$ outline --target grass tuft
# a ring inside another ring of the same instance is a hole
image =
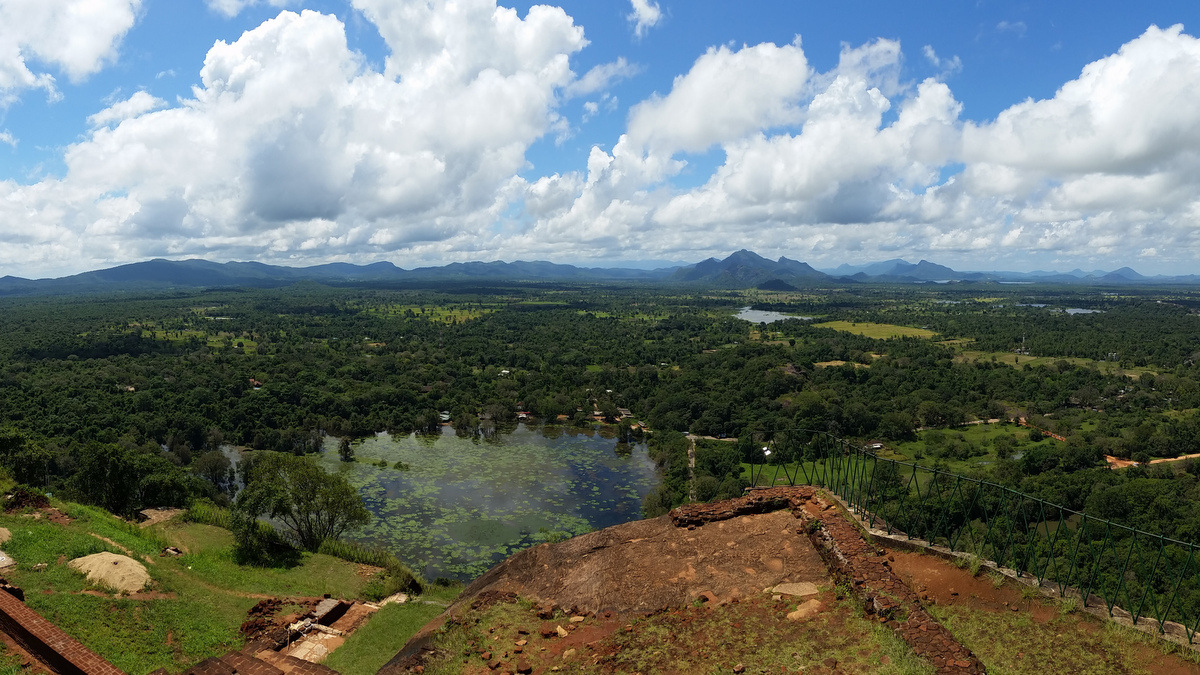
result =
[[[318,552],[348,561],[383,568],[390,579],[384,583],[384,587],[395,589],[377,599],[402,591],[419,593],[423,586],[420,578],[391,552],[382,548],[340,539],[329,539],[322,542]]]
[[[232,531],[232,517],[229,509],[220,507],[207,500],[198,499],[193,501],[183,515],[185,521],[211,525]]]

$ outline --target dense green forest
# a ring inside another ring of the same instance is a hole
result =
[[[641,286],[534,284],[399,289],[300,285],[275,289],[0,300],[0,460],[17,480],[125,514],[147,506],[182,504],[197,496],[227,501],[235,487],[222,444],[303,454],[317,450],[325,435],[355,439],[378,431],[438,433],[446,413],[458,433],[488,435],[510,427],[526,412],[534,425],[615,423],[623,407],[646,427],[652,432],[652,454],[662,469],[662,484],[647,500],[646,513],[658,513],[689,496],[685,433],[745,441],[699,445],[695,494],[700,499],[736,494],[744,484],[741,462],[754,457],[753,437],[796,426],[875,443],[946,466],[977,456],[996,460],[969,470],[1057,501],[1178,537],[1196,538],[1200,521],[1194,465],[1185,463],[1109,471],[1102,455],[1142,460],[1200,452],[1199,291],[1164,289],[1112,290],[988,284],[849,286],[791,292],[709,291]],[[976,440],[952,431],[969,421],[1019,419],[1066,440],[1031,443],[1024,427]],[[752,324],[734,316],[744,306],[810,317]],[[881,324],[929,329],[933,337],[884,338]]]

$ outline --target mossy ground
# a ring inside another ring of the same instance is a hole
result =
[[[867,620],[849,600],[839,600],[831,589],[820,596],[825,608],[813,618],[803,621],[790,621],[786,617],[803,599],[787,597],[777,600],[767,593],[717,607],[701,604],[641,617],[608,615],[590,616],[576,623],[560,611],[549,622],[538,618],[532,603],[518,598],[493,602],[448,622],[434,641],[439,655],[426,665],[426,673],[490,673],[489,661],[498,660],[512,669],[525,660],[538,673],[557,666],[562,672],[593,673],[728,673],[740,662],[748,672],[818,672],[931,673],[933,668],[918,658],[891,632]],[[568,636],[542,636],[543,626],[564,626]]]

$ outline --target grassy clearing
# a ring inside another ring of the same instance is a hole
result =
[[[1035,356],[1014,354],[1007,352],[990,352],[971,350],[962,350],[956,356],[954,360],[965,363],[980,361],[991,361],[1019,368],[1040,367],[1050,366],[1063,361],[1075,366],[1092,367],[1107,375],[1125,375],[1136,378],[1146,375],[1158,375],[1157,371],[1143,367],[1134,367],[1124,368],[1118,363],[1075,357]]]
[[[1165,654],[1173,654],[1187,662],[1194,662],[1196,656],[1172,644],[1111,623],[1101,622],[1085,614],[1062,612],[1045,623],[1039,623],[1026,613],[1008,614],[957,606],[931,606],[931,611],[956,637],[985,663],[989,673],[1042,675],[1046,673],[1153,673]]]
[[[227,530],[216,526],[199,523],[191,523],[177,522],[163,525],[158,528],[162,535],[182,550],[191,553],[199,553],[223,549],[232,547],[234,543],[233,535]]]
[[[1011,423],[994,424],[974,424],[945,429],[935,429],[918,432],[916,440],[896,443],[880,454],[883,458],[919,462],[923,465],[931,465],[936,462],[945,463],[944,470],[961,473],[981,468],[1000,462],[999,447],[1006,447],[1008,457],[1018,458],[1032,448],[1062,444],[1048,436],[1037,442],[1030,441],[1030,430]]]
[[[166,540],[161,532],[143,531],[94,508],[63,504],[60,508],[77,518],[68,527],[21,515],[0,515],[0,524],[8,528],[13,536],[4,549],[18,561],[17,568],[6,571],[6,577],[26,590],[26,601],[29,606],[128,673],[141,673],[164,667],[177,670],[206,657],[225,652],[241,642],[237,630],[253,600],[211,593],[206,587],[191,594],[169,570],[167,559],[154,557]],[[126,548],[142,561],[147,556],[156,562],[147,566],[153,580],[150,589],[162,595],[157,599],[133,599],[82,594],[93,587],[82,575],[68,568],[68,560],[105,550],[122,554]],[[104,542],[93,533],[111,539],[113,543]]]
[[[434,322],[446,324],[455,324],[477,319],[496,310],[497,306],[483,305],[472,303],[468,305],[458,305],[452,304],[431,306],[398,304],[388,305],[371,311],[385,315],[424,319]]]
[[[225,331],[209,332],[194,329],[178,330],[166,330],[158,329],[149,324],[134,327],[139,331],[142,338],[163,342],[182,343],[190,339],[197,339],[202,341],[210,348],[216,349],[236,347],[243,350],[248,354],[257,353],[257,342],[248,337]]]
[[[832,321],[813,325],[817,327],[830,328],[836,330],[855,334],[876,339],[883,339],[904,337],[931,338],[937,334],[933,331],[926,329],[887,324],[864,322]]]
[[[325,661],[326,665],[346,675],[371,675],[397,654],[411,636],[444,610],[441,606],[419,603],[388,604],[373,616],[368,624],[356,632]]]
[[[294,567],[255,567],[240,565],[235,562],[232,548],[204,550],[184,555],[166,563],[175,566],[178,572],[190,572],[185,576],[234,594],[259,594],[289,596],[318,596],[328,593],[335,597],[352,598],[358,597],[367,580],[358,575],[354,564],[327,555],[305,553],[301,555],[301,564]]]
[[[842,360],[831,360],[833,361],[815,362],[812,366],[819,368],[843,366],[849,364],[856,368],[869,368],[869,365],[855,362],[849,362]]]

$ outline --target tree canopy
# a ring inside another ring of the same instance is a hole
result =
[[[327,473],[310,458],[267,451],[255,461],[247,484],[234,505],[234,512],[245,524],[265,516],[281,524],[290,538],[302,549],[316,551],[326,539],[339,539],[343,533],[366,524],[370,517],[361,497],[341,475]],[[238,528],[244,536],[249,536],[248,527]]]

